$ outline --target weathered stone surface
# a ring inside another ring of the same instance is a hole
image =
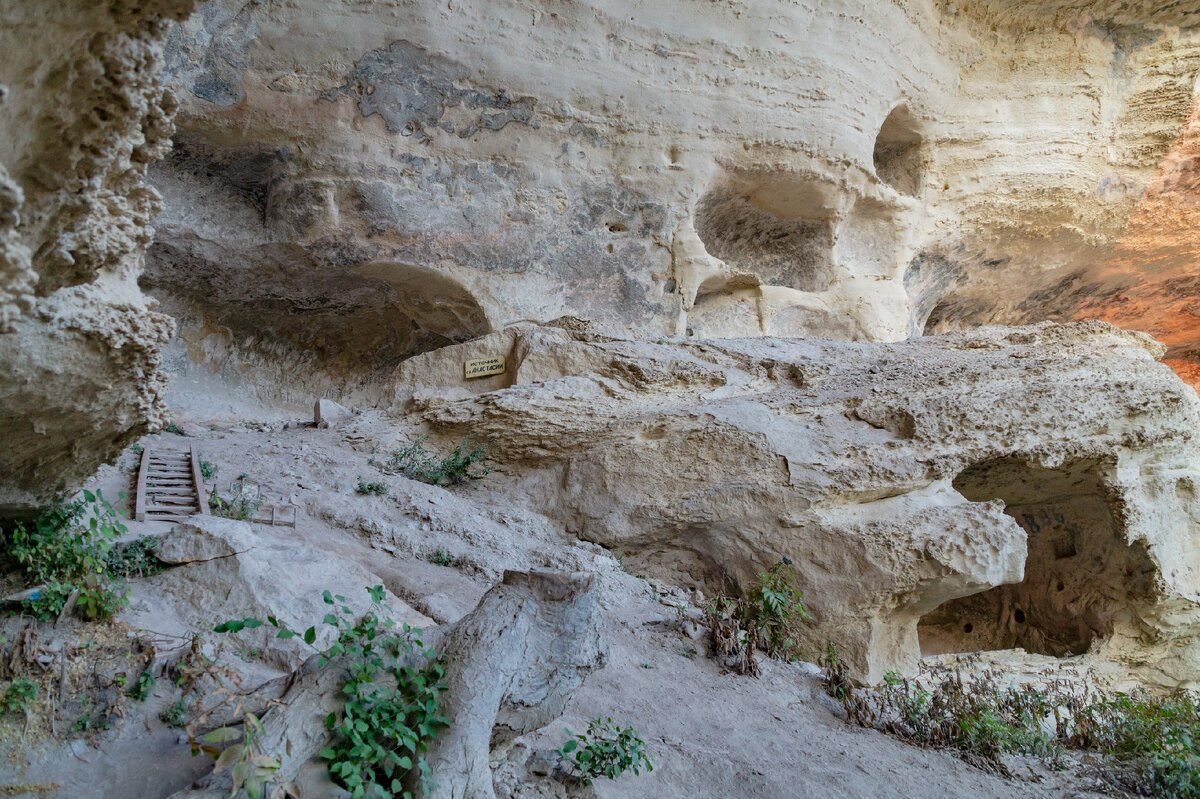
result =
[[[244,521],[208,516],[200,516],[191,521],[179,523],[156,543],[154,554],[157,559],[167,564],[178,565],[230,557],[253,549],[255,539],[250,525]]]
[[[182,321],[186,360],[273,401],[326,390],[379,401],[390,369],[405,356],[476,336],[520,320],[545,321],[568,314],[627,331],[724,336],[801,336],[880,341],[998,321],[1068,319],[1112,293],[1093,275],[1066,279],[1101,262],[1121,237],[1189,112],[1200,49],[1196,28],[1168,29],[1186,12],[1150,4],[843,1],[814,7],[773,3],[658,3],[655,8],[507,2],[336,4],[306,0],[285,7],[216,0],[171,33],[170,72],[182,96],[180,148],[154,171],[168,204],[150,260],[148,285]],[[1125,276],[1151,264],[1137,259],[1121,268]],[[1188,239],[1186,223],[1166,239]]]
[[[0,7],[0,85],[4,85],[0,126],[0,436],[0,512],[27,509],[66,489],[73,488],[136,437],[165,422],[160,352],[174,331],[174,321],[157,311],[136,285],[160,196],[144,183],[145,167],[168,150],[176,101],[162,86],[159,67],[168,20],[189,14],[194,0],[158,0],[144,3],[12,2]]]
[[[399,400],[453,440],[463,434],[489,443],[489,454],[507,467],[537,470],[521,479],[519,493],[580,536],[616,550],[630,569],[714,589],[751,584],[756,574],[784,556],[796,563],[816,622],[805,636],[816,652],[828,637],[841,642],[858,674],[876,680],[888,669],[911,669],[920,653],[1014,647],[1055,655],[1088,651],[1139,668],[1148,679],[1168,684],[1191,681],[1199,656],[1200,610],[1195,589],[1200,564],[1191,542],[1199,524],[1192,489],[1200,475],[1194,453],[1200,399],[1157,359],[1164,349],[1147,338],[1098,323],[979,331],[888,346],[776,340],[642,342],[522,325],[478,341],[410,359],[398,373]],[[447,365],[488,346],[513,353],[506,385],[478,389],[445,378]]]
[[[323,398],[317,400],[314,404],[314,422],[317,427],[330,427],[353,416],[353,411],[331,400]]]
[[[173,565],[137,594],[126,617],[131,623],[186,637],[229,619],[277,617],[282,623],[300,631],[318,622],[329,611],[321,597],[325,589],[344,594],[355,612],[363,612],[369,604],[365,588],[383,583],[383,579],[349,555],[335,560],[308,543],[291,528],[271,527],[218,517],[198,515],[178,524],[160,540],[155,554],[160,560]],[[239,645],[260,650],[262,662],[280,668],[295,669],[312,651],[296,641],[278,641],[272,626],[241,632]],[[431,622],[388,591],[384,595],[398,620],[422,626]],[[327,645],[335,635],[330,627],[317,624],[320,645]],[[165,618],[181,625],[179,629],[163,629]]]

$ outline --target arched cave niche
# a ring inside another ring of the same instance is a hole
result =
[[[892,110],[883,123],[876,139],[873,155],[874,168],[878,177],[902,194],[913,196],[919,194],[923,179],[924,157],[923,139],[916,119],[905,105],[900,105]]]
[[[292,372],[305,378],[317,370],[339,381],[364,382],[386,376],[404,358],[490,333],[491,325],[476,297],[456,279],[436,269],[401,263],[370,263],[334,269],[297,245],[271,245],[254,249],[252,259],[200,242],[157,242],[151,247],[141,286],[165,304],[163,308],[200,330],[180,332],[183,338],[195,338],[218,326],[228,331],[229,344],[217,355],[224,360],[230,352],[248,355],[241,371],[251,373],[259,364],[271,369],[290,363]],[[211,359],[200,347],[188,347],[189,360],[198,363]]]
[[[705,194],[697,205],[694,223],[696,231],[709,254],[723,261],[739,273],[753,276],[758,284],[782,286],[808,292],[818,292],[827,288],[832,276],[833,221],[836,196],[833,186],[811,176],[786,173],[738,172],[719,182]]]
[[[971,501],[1004,500],[1006,511],[1028,534],[1028,551],[1023,580],[945,603],[923,617],[918,627],[922,655],[1023,648],[1028,652],[1059,657],[1081,654],[1111,633],[1114,619],[1133,602],[1150,595],[1156,571],[1143,545],[1126,542],[1120,509],[1104,481],[1105,463],[1098,460],[1080,460],[1054,468],[1031,465],[1015,458],[1001,458],[967,468],[954,481],[955,488]]]

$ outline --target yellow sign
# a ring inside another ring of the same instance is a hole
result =
[[[502,355],[488,358],[469,360],[464,363],[464,379],[473,379],[505,373],[505,359]]]

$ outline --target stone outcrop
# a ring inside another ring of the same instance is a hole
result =
[[[628,569],[713,591],[746,589],[758,574],[785,556],[795,563],[816,622],[803,635],[815,653],[833,638],[860,676],[876,681],[889,669],[913,669],[919,654],[1021,647],[1045,655],[1083,654],[1124,662],[1152,682],[1173,685],[1190,681],[1200,655],[1197,575],[1196,438],[1200,401],[1159,359],[1164,349],[1144,336],[1096,323],[978,331],[891,345],[777,340],[695,341],[672,339],[638,342],[582,332],[578,323],[556,328],[521,326],[407,361],[397,376],[397,405],[416,412],[451,441],[465,435],[488,443],[490,456],[522,476],[509,491],[566,524],[567,530],[619,553]],[[460,378],[463,359],[507,354],[508,374],[467,383]]]
[[[144,183],[146,166],[168,150],[175,99],[161,84],[161,54],[168,21],[190,14],[194,0],[95,3],[79,2],[13,2],[0,9],[0,432],[0,512],[37,506],[61,490],[72,489],[135,438],[165,421],[160,353],[175,330],[172,319],[156,311],[137,286],[143,256],[152,236],[151,220],[158,209],[158,194]]]

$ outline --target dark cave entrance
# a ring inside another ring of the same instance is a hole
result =
[[[1099,460],[1079,460],[1054,468],[1032,465],[1014,458],[1001,458],[965,469],[954,481],[955,488],[971,501],[1004,500],[1006,511],[1028,534],[1028,553],[1022,581],[944,603],[924,617],[918,627],[922,655],[1022,648],[1031,653],[1061,657],[1085,653],[1094,641],[1112,633],[1113,620],[1135,600],[1150,596],[1156,572],[1143,544],[1126,542],[1119,505],[1103,480],[1108,464]]]

